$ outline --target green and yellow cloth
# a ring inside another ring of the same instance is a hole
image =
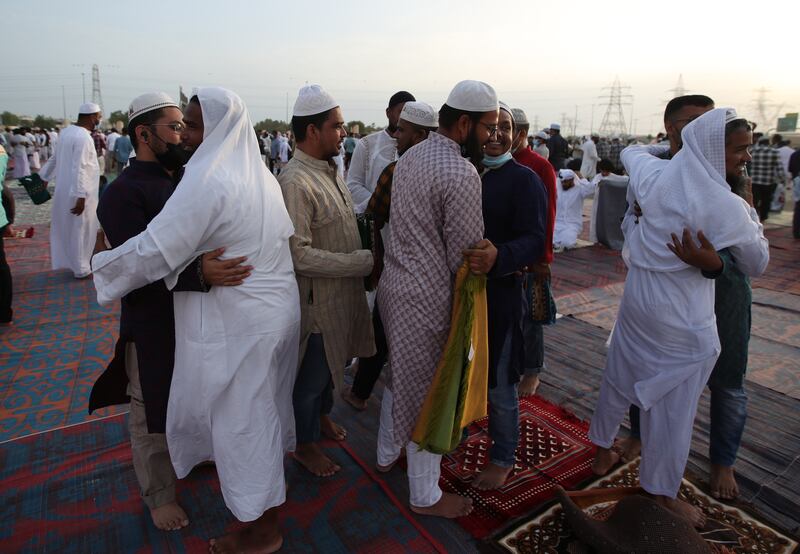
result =
[[[445,454],[454,450],[461,441],[463,429],[472,422],[487,415],[488,363],[488,321],[486,297],[486,277],[472,274],[465,263],[456,274],[450,330],[446,345],[411,438],[421,449],[437,454]]]

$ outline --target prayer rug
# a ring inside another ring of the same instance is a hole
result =
[[[126,415],[118,415],[0,444],[0,537],[3,552],[118,553],[133,552],[208,552],[208,539],[234,530],[241,525],[224,506],[215,469],[211,467],[199,467],[178,484],[178,498],[190,518],[190,526],[178,532],[161,532],[155,528],[140,497],[132,465]],[[322,444],[326,454],[343,468],[334,478],[314,478],[295,462],[287,458],[288,498],[281,515],[285,551],[338,553],[361,552],[444,552],[444,548],[415,521],[397,499],[387,493],[346,447],[327,440]]]
[[[708,496],[688,480],[684,478],[679,497],[703,509],[707,517],[706,527],[700,531],[713,552],[728,552],[762,554],[789,554],[798,550],[798,543],[738,508],[723,504]],[[525,553],[544,553],[549,554],[579,552],[585,551],[573,534],[559,504],[557,503],[524,523],[515,525],[510,531],[500,534],[495,545],[504,552]],[[585,488],[616,487],[632,487],[638,485],[638,460],[621,467],[607,476],[595,481]],[[588,514],[598,519],[603,519],[611,513],[614,503],[604,503],[585,509]]]
[[[77,280],[67,271],[51,272],[49,253],[49,228],[37,225],[35,235],[30,239],[6,242],[6,250],[14,281],[14,325],[0,328],[0,442],[30,434],[85,421],[92,417],[87,414],[88,396],[95,379],[105,368],[112,357],[118,330],[119,304],[101,308],[97,303],[92,279]],[[123,412],[127,407],[116,407],[96,412],[100,416]]]
[[[503,488],[490,491],[479,491],[471,486],[473,478],[488,462],[491,443],[488,433],[488,417],[469,425],[468,436],[455,452],[443,457],[440,484],[444,490],[473,499],[473,510],[471,514],[456,521],[476,538],[484,538],[514,518],[526,515],[543,503],[553,498],[557,484],[569,490],[592,476],[590,465],[594,455],[594,447],[587,438],[588,423],[580,420],[564,409],[536,396],[520,399],[520,435],[515,465]]]

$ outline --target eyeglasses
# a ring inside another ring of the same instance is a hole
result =
[[[498,126],[496,125],[490,125],[485,123],[481,121],[479,121],[480,124],[486,127],[487,131],[489,132],[489,136],[492,136],[496,134],[498,130]]]
[[[176,133],[180,133],[184,131],[186,127],[183,123],[179,123],[168,123],[156,124],[158,123],[149,124],[149,126],[164,126],[169,128]]]

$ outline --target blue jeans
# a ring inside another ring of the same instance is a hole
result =
[[[490,461],[495,465],[506,468],[515,465],[515,452],[518,444],[519,432],[519,408],[516,383],[510,383],[512,344],[512,329],[508,330],[502,350],[498,359],[496,370],[496,387],[488,389],[489,413],[489,434],[493,442],[490,452]]]
[[[302,444],[318,442],[320,438],[320,416],[329,414],[333,406],[333,382],[331,373],[325,354],[323,338],[321,334],[311,334],[307,344],[307,348],[298,372],[293,391],[293,405],[296,425],[297,443]]]
[[[732,467],[735,463],[747,417],[747,397],[743,388],[725,388],[713,386],[709,386],[711,394],[710,409],[710,440],[709,457],[712,464],[728,467]],[[632,405],[629,411],[629,415],[631,422],[631,437],[640,438],[639,425],[639,408]]]

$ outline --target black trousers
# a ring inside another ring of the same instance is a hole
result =
[[[4,240],[2,236],[5,227],[0,228],[0,323],[10,322],[13,318],[13,311],[11,307],[12,301],[12,277],[9,265],[8,265],[4,250]]]
[[[800,239],[800,200],[797,200],[795,203],[793,219],[793,237],[796,239]]]
[[[378,304],[376,299],[372,316],[376,348],[376,354],[368,358],[360,358],[358,368],[352,387],[352,391],[355,396],[363,400],[367,400],[370,396],[383,368],[388,356],[388,348],[384,329],[379,312]]]
[[[755,208],[758,213],[761,222],[767,221],[774,193],[777,187],[777,183],[770,185],[753,185],[752,189]]]

